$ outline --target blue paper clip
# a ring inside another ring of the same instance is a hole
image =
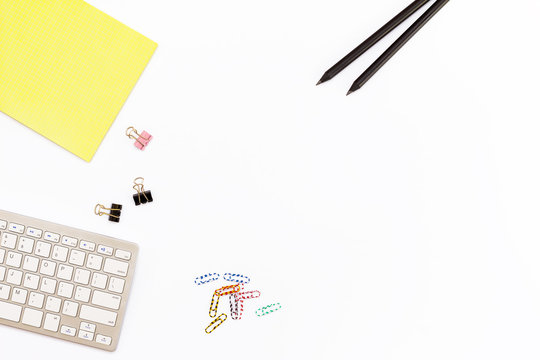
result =
[[[214,281],[218,280],[220,276],[220,274],[216,273],[210,273],[197,277],[195,280],[195,284],[200,285],[208,283]]]
[[[223,275],[223,279],[229,281],[233,282],[246,284],[250,282],[250,278],[246,276],[239,274],[226,273]]]

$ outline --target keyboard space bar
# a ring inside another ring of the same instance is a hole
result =
[[[12,304],[0,301],[0,318],[3,319],[15,322],[19,322],[22,309],[22,307],[17,305]]]

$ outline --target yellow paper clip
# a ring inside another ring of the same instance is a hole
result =
[[[220,296],[215,293],[214,293],[212,298],[209,312],[209,316],[212,317],[216,317],[218,309],[219,304],[219,300]]]
[[[235,284],[237,285],[233,285],[225,286],[216,290],[215,289],[215,294],[217,294],[219,296],[223,296],[228,295],[239,292],[239,291],[243,290],[243,288],[242,284]]]
[[[211,333],[218,327],[227,319],[227,315],[223,313],[211,322],[205,330],[206,333],[209,334]]]

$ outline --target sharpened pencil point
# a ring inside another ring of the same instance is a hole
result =
[[[350,90],[349,90],[346,95],[347,96],[348,96],[354,92]]]
[[[317,86],[323,83],[321,80],[319,81],[318,82],[316,85]]]

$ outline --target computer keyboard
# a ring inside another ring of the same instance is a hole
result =
[[[6,325],[114,352],[117,346],[135,267],[138,249],[136,244],[89,232],[5,211],[0,210],[0,324]]]

